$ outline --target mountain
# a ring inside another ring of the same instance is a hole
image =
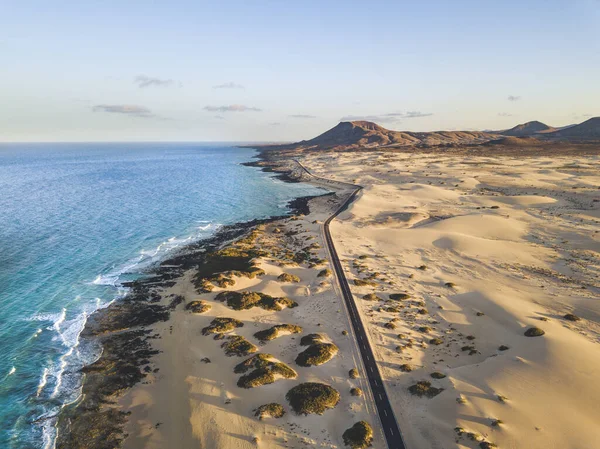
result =
[[[531,121],[526,123],[517,125],[513,128],[504,131],[500,131],[499,134],[516,137],[531,136],[537,134],[551,133],[555,131],[555,129],[541,122],[537,121]]]
[[[276,147],[280,149],[309,149],[313,148],[328,149],[340,149],[365,148],[393,146],[409,146],[413,145],[428,146],[460,144],[469,144],[485,142],[497,136],[486,132],[456,131],[424,132],[405,132],[389,130],[372,122],[364,121],[352,121],[348,122],[341,122],[331,129],[312,139]]]
[[[563,129],[549,134],[550,137],[554,137],[578,140],[591,140],[600,139],[600,117],[594,117],[580,124]]]

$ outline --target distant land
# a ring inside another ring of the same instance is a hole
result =
[[[364,148],[389,148],[415,146],[420,147],[434,147],[439,146],[452,147],[470,145],[502,145],[515,146],[540,145],[546,142],[556,142],[565,141],[580,142],[600,140],[600,117],[596,117],[579,124],[558,128],[553,127],[538,121],[533,121],[521,124],[507,130],[495,131],[451,131],[417,132],[389,130],[375,123],[367,121],[344,121],[318,136],[311,139],[288,144],[270,145],[261,146],[260,148],[278,150],[311,150],[318,149],[341,150]]]

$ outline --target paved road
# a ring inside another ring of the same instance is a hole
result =
[[[326,241],[331,257],[331,261],[339,283],[350,317],[369,383],[378,412],[387,443],[388,449],[406,449],[399,427],[384,387],[379,370],[357,307],[331,237],[329,226],[332,220],[345,210],[355,198],[362,187],[352,185],[356,188],[352,194],[337,211],[324,222],[324,232]],[[296,161],[304,171],[315,178],[319,178],[306,169],[300,162]]]

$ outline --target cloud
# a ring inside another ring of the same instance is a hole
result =
[[[521,100],[522,97],[520,96],[516,96],[510,95],[506,98],[510,101],[513,102]]]
[[[157,117],[147,107],[134,105],[112,105],[102,104],[93,106],[92,109],[95,112],[102,112],[122,114],[131,116],[147,118]]]
[[[227,82],[222,84],[214,86],[213,85],[213,89],[244,89],[244,86],[233,82]]]
[[[397,112],[387,113],[379,115],[371,115],[361,116],[351,115],[342,117],[339,121],[350,121],[363,120],[376,122],[383,123],[393,123],[400,122],[401,119],[405,119],[418,118],[432,116],[434,113],[425,113],[418,111],[409,111],[405,112]]]
[[[161,79],[153,77],[149,77],[145,75],[139,75],[135,77],[133,82],[140,88],[153,87],[168,87],[174,85],[175,81],[171,79]],[[182,83],[179,83],[180,88]]]
[[[514,115],[509,113],[504,112],[500,112],[499,114],[498,112],[498,116],[503,117],[511,117]]]
[[[233,104],[235,105],[221,106],[204,106],[204,110],[211,112],[218,112],[222,113],[229,112],[244,112],[248,111],[255,112],[261,112],[261,109],[255,107],[251,107],[243,105]]]
[[[289,117],[293,118],[308,119],[312,119],[316,118],[316,116],[304,114],[292,114],[294,115],[289,115]]]

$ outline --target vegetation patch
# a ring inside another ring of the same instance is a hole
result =
[[[320,343],[326,341],[326,339],[325,335],[317,333],[311,333],[313,334],[308,334],[302,337],[300,341],[300,345],[305,346],[312,345],[318,343]]]
[[[338,347],[332,343],[315,343],[311,345],[305,350],[298,355],[295,361],[299,366],[307,367],[312,366],[317,366],[325,363],[335,356],[338,351]]]
[[[299,326],[290,324],[279,324],[272,327],[255,333],[254,337],[263,342],[269,341],[277,338],[281,335],[301,333],[303,329]]]
[[[439,338],[433,338],[429,340],[429,343],[433,345],[440,345],[444,343],[443,339]]]
[[[353,387],[355,388],[351,388],[350,393],[352,396],[359,397],[363,395],[363,393],[362,389],[358,387]]]
[[[329,277],[332,275],[332,271],[329,269],[322,269],[317,275],[317,277]]]
[[[258,349],[255,345],[246,340],[243,336],[233,335],[227,337],[227,341],[226,341],[220,345],[224,349],[226,356],[246,356],[257,351]]]
[[[245,372],[251,369],[254,369],[247,374],[242,375],[237,383],[238,387],[247,389],[274,383],[278,378],[293,379],[297,377],[297,373],[284,363],[272,360],[272,356],[268,354],[259,354],[239,364],[235,367],[234,372]]]
[[[380,301],[383,299],[374,294],[375,293],[371,293],[363,296],[362,299],[370,301]]]
[[[564,319],[568,320],[569,321],[574,321],[572,322],[580,321],[581,319],[579,316],[569,313],[565,315],[564,314]]]
[[[373,287],[377,286],[377,283],[374,281],[370,280],[358,279],[354,279],[353,282],[356,286],[373,286]]]
[[[185,310],[186,310],[192,313],[200,314],[208,311],[211,309],[211,305],[205,301],[201,300],[197,301],[193,301],[187,304],[186,303]]]
[[[245,291],[241,292],[231,291],[225,291],[218,294],[215,298],[215,300],[226,302],[229,307],[235,310],[246,310],[256,306],[266,310],[277,311],[281,311],[284,307],[293,308],[298,305],[296,302],[286,297],[275,297],[259,292],[249,292]]]
[[[397,300],[395,301],[401,300],[405,300],[411,298],[411,295],[410,295],[406,293],[392,293],[394,294],[390,294],[389,297],[392,300]]]
[[[524,335],[528,337],[534,337],[543,336],[545,333],[545,331],[539,328],[535,327],[531,327],[525,331]]]
[[[345,445],[353,449],[364,449],[369,447],[372,445],[373,437],[373,430],[369,424],[363,420],[355,424],[344,432],[342,436]]]
[[[353,369],[349,370],[349,378],[352,379],[356,379],[359,377],[359,373],[357,369],[355,368],[351,368]]]
[[[399,366],[399,369],[403,372],[409,372],[413,371],[413,367],[409,364],[403,364]]]
[[[434,397],[442,392],[444,388],[439,388],[433,387],[429,381],[420,381],[415,384],[409,387],[408,389],[411,394],[421,397],[425,396],[426,397],[430,398]]]
[[[339,402],[340,398],[339,392],[329,385],[320,383],[311,382],[307,382],[294,387],[286,393],[286,398],[295,414],[322,414],[328,409],[334,408]]]
[[[277,403],[269,403],[260,406],[254,410],[254,416],[258,417],[260,421],[261,420],[271,417],[274,418],[280,418],[285,415],[285,411],[282,405]]]
[[[277,279],[281,282],[295,283],[299,283],[301,279],[297,276],[289,273],[281,273],[278,277]]]
[[[202,334],[205,335],[222,333],[226,332],[230,332],[236,328],[243,327],[244,323],[236,319],[232,318],[223,317],[219,317],[212,320],[209,326],[202,329]]]
[[[435,379],[442,379],[446,377],[447,376],[443,373],[437,371],[432,373],[431,372],[430,376]]]

